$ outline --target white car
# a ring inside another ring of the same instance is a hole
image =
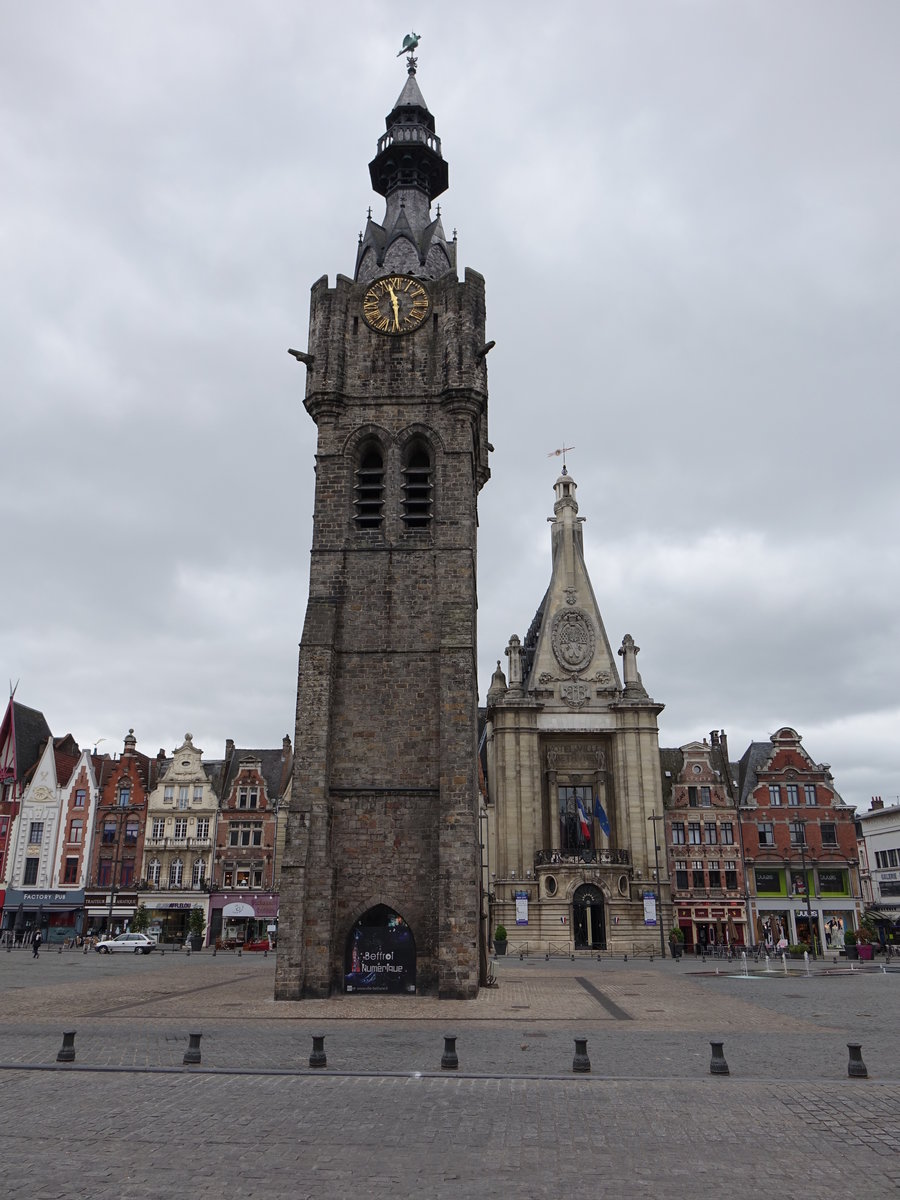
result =
[[[142,933],[125,932],[112,939],[99,941],[95,947],[97,952],[107,954],[113,952],[127,952],[148,954],[156,948],[156,943],[149,937]]]

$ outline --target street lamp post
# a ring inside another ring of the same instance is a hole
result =
[[[653,822],[654,834],[654,846],[657,889],[657,920],[659,931],[661,956],[665,958],[665,937],[663,926],[661,891],[661,881],[659,865],[659,849],[656,828],[656,822],[664,820],[664,815],[659,815],[654,812],[648,817],[648,821]]]
[[[810,883],[806,868],[805,852],[806,842],[806,822],[801,820],[797,822],[799,827],[800,835],[800,851],[804,882],[804,886],[806,891],[808,928],[810,941],[810,949],[815,957],[815,947],[816,943],[813,931],[810,898]]]

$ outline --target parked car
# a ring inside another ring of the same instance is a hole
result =
[[[104,939],[97,943],[95,948],[98,953],[127,952],[148,954],[157,947],[153,939],[142,933],[125,932],[112,939]]]

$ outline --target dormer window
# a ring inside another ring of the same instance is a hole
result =
[[[355,494],[355,522],[358,529],[376,529],[381,527],[383,520],[384,492],[384,464],[381,449],[377,445],[369,444],[361,453],[356,473]]]
[[[428,449],[422,442],[415,442],[408,453],[403,471],[403,494],[402,509],[403,521],[407,528],[424,528],[430,524],[432,516],[433,490],[431,457]]]

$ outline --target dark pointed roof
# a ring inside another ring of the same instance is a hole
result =
[[[380,224],[370,216],[359,244],[355,276],[357,282],[366,282],[392,272],[408,273],[423,278],[438,278],[456,267],[456,241],[447,241],[439,216],[431,218],[431,202],[448,187],[448,167],[442,155],[440,139],[435,131],[435,121],[425,102],[415,76],[415,65],[411,60],[407,80],[386,122],[386,132],[379,140],[376,156],[369,165],[372,187],[387,200],[384,220]]]
[[[5,735],[12,736],[15,761],[15,775],[20,786],[37,761],[43,748],[51,736],[51,731],[43,713],[11,699],[3,723],[4,729],[0,731],[0,741]]]

